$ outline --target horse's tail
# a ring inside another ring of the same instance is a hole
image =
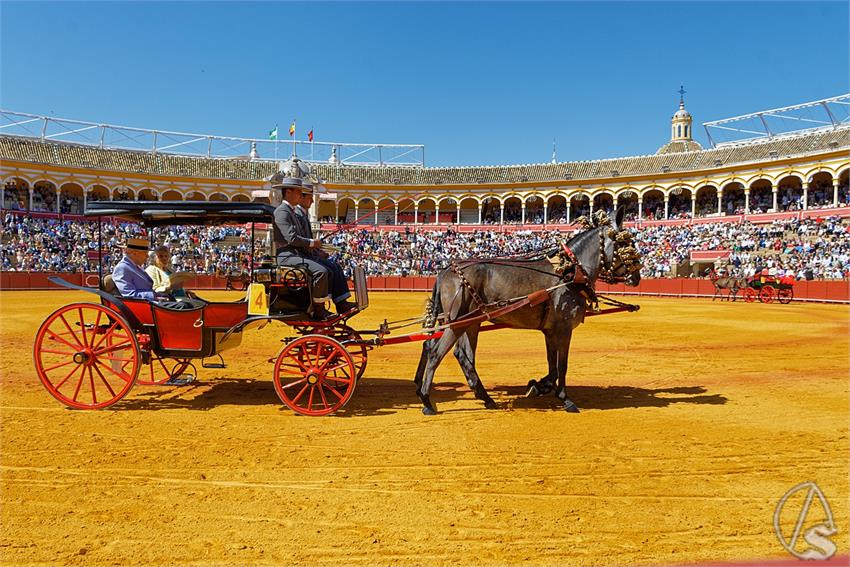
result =
[[[426,300],[425,308],[425,312],[423,320],[423,327],[428,329],[436,327],[437,320],[441,307],[439,277],[438,277],[433,287],[432,296]]]

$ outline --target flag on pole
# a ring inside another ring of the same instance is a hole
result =
[[[290,126],[289,131],[289,133],[290,137],[294,136],[296,129],[296,123],[294,119]]]
[[[308,133],[308,139],[311,143],[313,141],[314,133],[312,127],[311,129]]]
[[[277,140],[278,138],[278,126],[276,125],[274,129],[270,131],[269,132],[269,139],[272,140]]]

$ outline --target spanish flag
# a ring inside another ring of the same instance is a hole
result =
[[[295,133],[296,129],[296,123],[294,119],[290,126],[289,131],[290,138],[291,137],[293,137]]]
[[[313,141],[314,133],[312,127],[311,129],[308,133],[308,139],[311,143]]]

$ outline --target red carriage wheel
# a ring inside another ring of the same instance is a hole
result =
[[[786,288],[780,288],[777,293],[778,301],[782,304],[786,304],[790,303],[793,299],[793,288],[788,287]]]
[[[332,337],[321,335],[306,335],[291,342],[284,347],[276,360],[273,379],[276,392],[285,405],[294,411],[303,415],[318,416],[331,414],[344,406],[352,396],[356,383],[356,370],[351,356],[342,344]]]
[[[758,296],[758,292],[753,288],[749,287],[745,289],[744,296],[745,302],[750,303],[754,302]]]
[[[75,303],[59,309],[50,315],[42,324],[37,333],[34,345],[34,361],[37,374],[48,392],[66,406],[79,409],[98,409],[110,406],[125,396],[131,389],[138,375],[140,367],[140,353],[137,337],[129,325],[119,314],[105,306],[87,303]]]
[[[759,293],[759,300],[763,303],[769,304],[773,302],[776,296],[776,292],[775,288],[769,285],[763,285]]]
[[[368,350],[365,344],[346,344],[345,347],[351,356],[355,366],[357,381],[361,378],[365,371],[368,359]],[[344,342],[350,340],[361,340],[362,338],[358,332],[346,325],[338,325],[328,329],[318,330],[317,332],[333,337],[339,341]]]
[[[162,358],[152,352],[150,354],[150,361],[145,365],[143,356],[142,364],[136,383],[140,385],[161,385],[165,383],[173,377],[183,374],[191,365],[191,360],[187,358],[178,359]],[[146,350],[149,343],[147,335],[139,335],[140,348],[142,351]],[[130,362],[125,362],[122,367],[122,370],[126,370]],[[108,337],[107,342],[112,341]]]
[[[137,383],[141,385],[161,385],[165,383],[173,377],[183,374],[191,365],[190,359],[176,359],[162,358],[151,352],[151,359],[148,365],[143,366],[137,379]]]

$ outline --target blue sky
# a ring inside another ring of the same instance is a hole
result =
[[[685,84],[687,105],[696,123],[847,93],[848,83],[848,2],[476,3],[77,3],[1,2],[0,7],[0,103],[4,109],[140,127],[261,138],[278,122],[282,131],[297,117],[300,138],[312,126],[318,141],[426,144],[426,165],[491,165],[548,162],[555,137],[560,161],[652,153],[669,139],[669,120],[677,105],[679,84]],[[696,139],[706,144],[700,127]]]

